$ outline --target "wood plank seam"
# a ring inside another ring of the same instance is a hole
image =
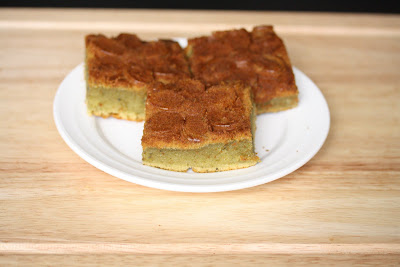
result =
[[[143,244],[121,243],[0,243],[0,254],[74,254],[89,253],[123,254],[127,253],[132,254],[400,254],[400,244],[379,243],[359,244],[294,244],[272,243],[228,244],[230,243],[220,244],[194,243],[160,244]]]
[[[0,29],[12,29],[16,30],[20,29],[43,30],[65,30],[80,31],[84,30],[91,31],[110,31],[115,30],[141,33],[139,32],[159,32],[161,31],[168,32],[172,31],[185,33],[192,32],[195,27],[198,33],[208,33],[217,30],[236,28],[245,28],[249,29],[254,25],[245,23],[232,25],[234,24],[213,23],[200,25],[188,23],[184,24],[180,23],[149,23],[127,22],[108,22],[96,21],[92,22],[86,21],[62,22],[45,21],[5,21],[0,21]],[[296,25],[288,26],[279,24],[275,26],[276,31],[282,34],[322,35],[337,36],[395,36],[400,36],[400,29],[396,28],[353,27],[345,26],[341,26]]]

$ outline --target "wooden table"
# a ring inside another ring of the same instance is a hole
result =
[[[120,265],[125,264],[147,266],[167,264],[172,266],[215,265],[230,266],[236,264],[258,266],[262,264],[307,266],[329,264],[394,266],[400,263],[400,15],[249,12],[114,10],[32,9],[0,9],[0,156],[0,265],[18,264],[23,265]],[[272,24],[286,43],[292,62],[315,81],[327,99],[331,113],[331,129],[325,145],[309,163],[288,176],[264,185],[232,192],[201,194],[168,192],[132,184],[111,176],[86,163],[66,145],[56,130],[52,113],[53,99],[59,84],[71,69],[84,60],[84,34],[94,33],[116,34],[120,32],[134,32],[144,39],[175,37],[189,37],[209,33],[214,30],[242,27],[250,28],[258,24]]]

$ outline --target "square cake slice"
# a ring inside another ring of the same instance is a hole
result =
[[[130,120],[139,121],[144,120],[145,108],[145,102],[147,90],[154,81],[167,83],[181,78],[185,78],[190,76],[189,68],[182,49],[177,42],[166,40],[162,40],[151,42],[145,42],[140,40],[136,35],[128,34],[121,34],[114,38],[108,38],[102,35],[90,35],[86,36],[86,49],[85,70],[87,90],[86,97],[87,110],[89,114],[104,117],[113,117]]]
[[[143,154],[143,164],[164,169],[176,171],[186,171],[190,168],[196,172],[211,172],[231,170],[255,165],[259,160],[254,151],[255,114],[251,96],[251,88],[239,82],[224,83],[206,88],[201,81],[190,79],[184,79],[168,84],[157,83],[148,92],[146,103],[146,116],[142,140]]]
[[[296,86],[291,64],[285,47],[283,42],[275,33],[272,26],[258,26],[253,28],[252,32],[249,32],[244,29],[214,32],[211,36],[207,36],[189,39],[188,44],[185,50],[194,78],[199,79],[205,82],[207,86],[218,84],[223,81],[232,81],[239,80],[252,87],[254,99],[257,109],[257,113],[274,112],[289,109],[298,105],[298,90]]]

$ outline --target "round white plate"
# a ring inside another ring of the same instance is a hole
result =
[[[302,166],[316,154],[323,144],[328,134],[330,123],[330,116],[327,104],[322,94],[316,85],[304,74],[295,67],[294,72],[297,85],[299,89],[299,104],[297,108],[277,113],[257,115],[257,127],[255,139],[255,149],[262,162],[250,168],[214,173],[197,173],[191,172],[183,173],[164,170],[142,165],[141,158],[142,151],[141,142],[143,123],[120,120],[111,118],[105,119],[97,117],[91,117],[87,115],[85,101],[86,86],[84,78],[84,65],[80,64],[68,74],[59,87],[54,100],[54,117],[57,128],[65,142],[81,157],[89,163],[101,170],[114,176],[130,182],[150,187],[174,191],[195,192],[211,192],[235,190],[254,186],[266,183],[287,175]]]

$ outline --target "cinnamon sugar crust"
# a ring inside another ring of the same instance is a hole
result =
[[[163,40],[148,42],[140,40],[136,35],[130,34],[121,34],[114,38],[108,38],[103,35],[90,35],[86,36],[86,57],[88,80],[89,86],[98,86],[116,88],[123,88],[127,90],[139,90],[154,81],[168,82],[180,78],[190,77],[189,68],[182,49],[177,42],[169,40]]]
[[[291,106],[275,106],[273,111],[286,109],[297,105],[297,98],[298,92],[289,58],[283,42],[275,33],[272,26],[257,26],[250,33],[244,29],[214,32],[211,36],[207,36],[189,39],[187,48],[185,49],[190,65],[191,70],[195,78],[199,79],[205,82],[207,86],[218,84],[222,81],[230,81],[239,80],[251,86],[254,96],[254,100],[259,112],[269,111],[265,104],[276,98],[295,97],[296,101],[291,101]]]
[[[143,148],[149,147],[164,148],[197,148],[209,144],[219,142],[225,142],[244,139],[252,140],[251,124],[250,117],[253,108],[250,89],[239,82],[231,83],[223,83],[219,85],[206,88],[203,83],[197,80],[189,79],[184,79],[172,84],[167,84],[157,83],[148,93],[146,108],[146,117],[142,142]]]

